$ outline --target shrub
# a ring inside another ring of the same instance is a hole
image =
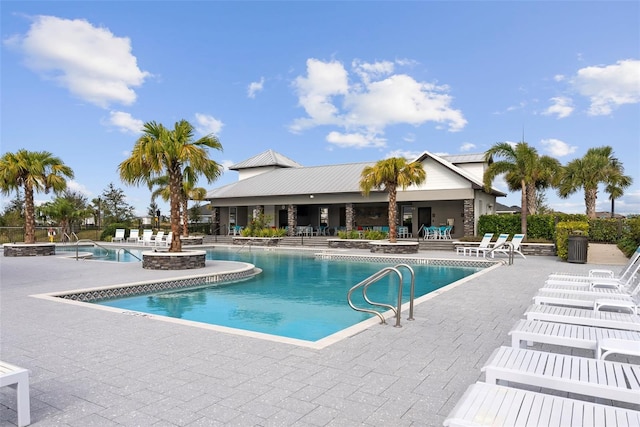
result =
[[[622,236],[618,242],[618,246],[620,249],[627,257],[631,257],[640,244],[640,216],[633,216],[626,219],[622,222]]]
[[[586,221],[568,221],[564,222],[559,222],[556,227],[556,248],[558,257],[565,261],[568,259],[568,236],[574,234],[579,234],[588,236],[589,232],[589,223]]]
[[[116,229],[125,229],[125,240],[128,236],[127,232],[128,233],[127,229],[130,224],[122,223],[112,223],[106,226],[105,226],[100,236],[100,240],[110,242],[113,237],[114,237]]]
[[[368,240],[382,240],[387,239],[388,235],[388,233],[382,231],[372,230],[366,230],[364,234],[364,238]]]

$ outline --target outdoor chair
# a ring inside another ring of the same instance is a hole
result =
[[[568,324],[635,331],[640,332],[640,316],[635,314],[626,313],[614,311],[595,311],[592,309],[585,309],[547,305],[541,305],[533,304],[524,312],[526,320],[538,320],[557,323]]]
[[[114,237],[112,238],[112,242],[120,242],[120,243],[124,242],[125,236],[125,229],[116,229]]]
[[[602,283],[610,282],[615,284],[629,279],[634,274],[634,267],[637,271],[636,265],[640,264],[640,245],[636,250],[633,255],[617,276],[612,270],[604,269],[590,269],[587,275],[577,275],[565,273],[556,273],[549,275],[549,276],[545,283],[548,284],[565,285],[573,285],[577,283],[590,283],[596,280]]]
[[[132,229],[131,228],[129,237],[127,238],[127,242],[135,243],[139,243],[140,242],[139,231],[138,229]]]
[[[149,229],[145,229],[144,231],[143,229],[143,235],[141,241],[142,245],[145,246],[149,246],[153,245],[153,230]]]
[[[481,249],[488,248],[491,240],[494,234],[492,233],[485,233],[482,240],[478,246],[458,246],[456,249],[456,254],[460,255],[464,255],[471,254],[470,249],[476,249],[480,248]],[[476,251],[476,256],[478,256],[480,251]]]
[[[444,421],[444,427],[466,427],[483,426],[504,427],[542,425],[550,427],[565,427],[566,425],[592,427],[603,425],[605,419],[609,421],[606,426],[640,425],[640,411],[563,397],[499,385],[477,382],[469,386],[454,408]],[[552,412],[555,416],[551,417]]]
[[[525,234],[515,234],[512,239],[501,246],[500,247],[497,243],[494,247],[489,253],[493,259],[496,254],[503,254],[508,255],[512,250],[514,254],[518,254],[526,259],[520,250],[521,244],[525,237]]]

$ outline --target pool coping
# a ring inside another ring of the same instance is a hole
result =
[[[105,286],[31,295],[31,297],[65,303],[123,314],[136,316],[241,336],[254,338],[313,349],[322,349],[359,333],[372,326],[381,324],[378,317],[370,318],[316,341],[310,341],[210,324],[100,305],[94,302],[108,299],[147,294],[161,291],[194,289],[203,287],[202,279],[206,279],[206,286],[216,283],[231,283],[248,279],[262,271],[252,264],[242,262],[215,260],[216,265],[224,264],[235,265],[238,269],[196,274],[160,280],[150,280]],[[394,255],[358,254],[350,254],[324,250],[320,252],[314,247],[314,257],[322,259],[337,260],[354,262],[403,263],[409,264],[483,268],[482,270],[433,291],[414,300],[414,307],[443,293],[504,265],[504,260],[434,258],[414,257],[403,254]],[[260,247],[262,251],[299,252],[293,248]],[[381,313],[386,320],[394,317],[395,313],[391,310]],[[401,312],[408,311],[410,302],[401,305]]]

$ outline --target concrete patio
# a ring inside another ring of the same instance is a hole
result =
[[[415,306],[415,321],[409,322],[403,312],[403,328],[379,324],[323,349],[317,350],[154,320],[143,316],[128,315],[34,298],[36,294],[169,277],[175,273],[143,270],[140,265],[68,260],[56,257],[0,258],[0,359],[30,370],[31,410],[32,426],[278,426],[439,426],[470,383],[483,379],[479,370],[496,347],[511,344],[507,334],[531,303],[531,298],[549,273],[559,271],[582,273],[595,266],[617,270],[627,260],[617,255],[601,261],[593,256],[587,264],[567,264],[554,257],[516,258],[513,265],[500,267]],[[15,391],[6,387],[0,390],[0,425],[16,425]],[[457,257],[453,252],[420,252],[419,257]]]

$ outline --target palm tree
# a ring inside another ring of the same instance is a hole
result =
[[[616,182],[609,182],[605,188],[605,191],[609,194],[609,198],[611,201],[611,218],[615,217],[614,216],[614,203],[615,199],[622,197],[624,193],[624,188],[628,187],[632,184],[632,180],[625,178],[631,178],[623,176],[624,177],[620,177],[620,181]]]
[[[0,160],[0,191],[4,194],[9,194],[12,190],[24,189],[25,207],[25,243],[35,243],[35,219],[34,192],[43,191],[47,194],[52,189],[56,194],[66,189],[66,178],[73,178],[74,174],[71,168],[63,163],[61,159],[46,151],[30,151],[21,149],[14,153],[5,153]]]
[[[488,166],[484,174],[484,185],[487,192],[491,190],[493,180],[500,175],[505,174],[505,179],[511,191],[521,191],[521,233],[526,234],[527,230],[527,216],[530,212],[528,205],[535,200],[535,192],[537,187],[543,188],[555,182],[553,177],[561,166],[558,161],[548,156],[539,156],[536,149],[525,142],[520,142],[514,145],[506,142],[498,142],[485,152],[486,161],[495,156],[505,158],[501,160],[495,161]]]
[[[623,188],[632,184],[632,177],[624,175],[624,168],[617,158],[613,157],[613,149],[609,146],[590,148],[582,158],[571,161],[564,167],[559,181],[558,192],[561,198],[565,198],[582,188],[584,189],[584,197],[586,209],[586,215],[590,218],[596,218],[596,205],[598,186],[601,183]]]
[[[193,174],[190,167],[186,167],[183,173],[183,181],[181,191],[180,211],[182,219],[182,236],[188,236],[188,200],[203,200],[206,195],[206,189],[201,187],[195,187],[195,180],[197,180],[197,175]],[[158,187],[152,192],[152,202],[159,196],[165,201],[170,201],[170,193],[168,184],[169,180],[167,176],[160,176],[148,183],[151,190],[154,186]]]
[[[182,192],[183,172],[186,167],[190,167],[194,175],[204,175],[210,183],[220,176],[221,165],[208,157],[208,148],[222,150],[222,145],[214,135],[207,135],[194,141],[194,127],[184,119],[175,123],[173,130],[169,130],[162,125],[152,121],[144,124],[142,136],[135,143],[131,156],[119,165],[119,172],[122,180],[130,184],[150,183],[155,179],[164,175],[168,176],[168,184],[170,196],[170,216],[172,236],[169,252],[181,252],[180,227],[180,205],[182,198]]]
[[[74,222],[79,222],[91,214],[91,210],[76,205],[73,200],[67,197],[57,197],[51,202],[46,203],[40,207],[40,211],[48,217],[56,221],[61,228],[62,236],[71,236],[71,227]]]
[[[528,215],[535,215],[538,211],[538,193],[542,192],[549,187],[554,187],[557,183],[558,176],[562,166],[558,160],[549,156],[543,155],[533,159],[535,163],[531,169],[531,177],[533,182],[527,184],[526,191],[527,202],[526,206]],[[518,174],[507,174],[507,184],[510,191],[519,191],[521,183]],[[510,178],[513,181],[508,181]]]
[[[372,188],[383,189],[388,193],[389,197],[388,218],[390,234],[390,242],[394,244],[397,240],[396,230],[397,214],[397,203],[396,198],[398,186],[405,190],[408,186],[422,184],[426,179],[426,173],[421,162],[416,162],[407,163],[405,158],[394,157],[378,161],[374,166],[366,166],[361,173],[360,188],[364,196],[368,196]]]

